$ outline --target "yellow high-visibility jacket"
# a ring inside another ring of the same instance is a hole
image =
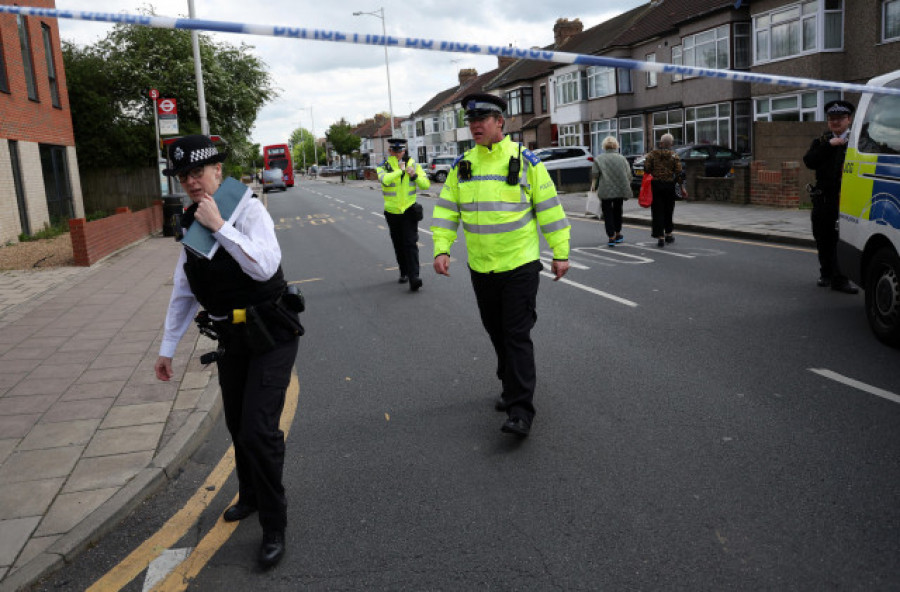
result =
[[[432,224],[434,255],[447,254],[455,241],[460,220],[465,233],[469,267],[481,273],[508,271],[540,258],[540,242],[537,230],[538,225],[555,259],[565,260],[569,257],[570,226],[556,192],[555,186],[545,167],[532,152],[506,138],[489,148],[477,145],[453,163],[433,212]],[[506,181],[511,156],[520,158],[521,166],[517,184],[509,185]],[[458,179],[459,165],[462,160],[471,162],[471,180]]]
[[[420,165],[411,159],[401,164],[395,156],[389,156],[377,169],[378,178],[382,185],[384,201],[384,211],[395,214],[402,214],[415,202],[417,189],[427,189],[431,186],[426,174]],[[405,170],[410,163],[416,167],[416,179],[412,182]]]

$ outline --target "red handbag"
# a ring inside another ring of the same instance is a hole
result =
[[[649,173],[644,173],[639,194],[638,202],[641,207],[648,208],[651,206],[652,200],[652,189],[651,185],[652,177]]]

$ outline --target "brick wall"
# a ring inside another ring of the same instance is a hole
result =
[[[69,219],[69,225],[75,264],[81,266],[89,266],[120,249],[162,229],[162,201],[156,201],[153,206],[134,213],[129,208],[118,208],[115,215],[88,223],[84,218]]]
[[[800,188],[799,184],[800,162],[780,162],[780,170],[769,169],[765,161],[755,160],[750,167],[750,204],[755,205],[790,208],[798,208],[800,204]]]

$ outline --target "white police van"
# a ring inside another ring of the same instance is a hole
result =
[[[863,94],[854,118],[842,178],[840,206],[838,257],[840,270],[865,290],[865,305],[870,327],[880,341],[894,347],[900,347],[900,232],[900,95]],[[867,85],[900,89],[900,70],[871,79]]]

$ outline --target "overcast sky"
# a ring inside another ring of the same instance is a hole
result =
[[[557,18],[579,18],[587,29],[647,0],[608,0],[591,3],[562,0],[551,2],[482,0],[468,3],[431,0],[401,3],[353,0],[319,1],[270,0],[266,2],[247,0],[195,0],[195,14],[198,19],[321,29],[364,34],[382,34],[382,19],[370,15],[352,16],[354,11],[377,12],[383,5],[387,35],[525,48],[545,46],[553,42],[553,26]],[[213,33],[214,38],[235,45],[248,43],[267,66],[281,95],[262,108],[252,134],[253,141],[262,145],[286,142],[291,131],[301,126],[323,137],[326,129],[344,116],[352,125],[388,109],[387,79],[383,47],[319,41],[293,40],[260,36]],[[496,57],[406,49],[388,49],[394,115],[402,117],[419,108],[435,94],[456,84],[460,68],[475,68],[480,74],[497,67]],[[136,13],[141,6],[152,5],[159,16],[188,17],[188,0],[56,0],[58,10]],[[93,43],[107,34],[112,25],[60,18],[61,38],[83,45]]]

